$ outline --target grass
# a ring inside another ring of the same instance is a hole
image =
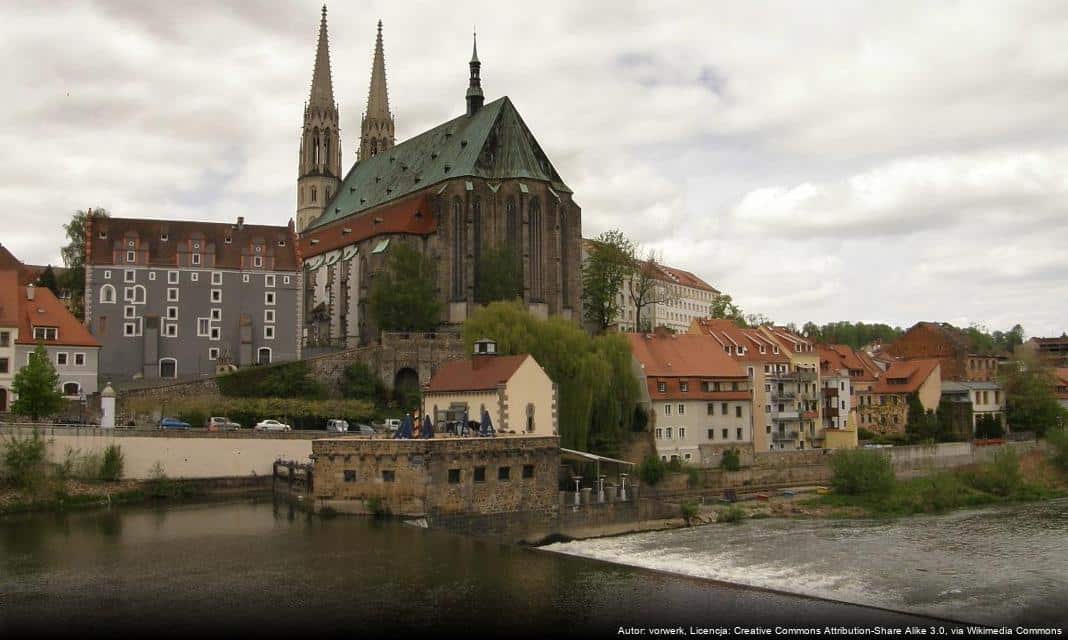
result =
[[[740,523],[747,516],[745,510],[737,506],[730,506],[718,510],[717,515],[717,522],[735,524]]]

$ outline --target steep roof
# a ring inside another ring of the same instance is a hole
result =
[[[19,306],[18,302],[19,284],[18,271],[14,269],[1,269],[0,274],[0,326],[9,327],[19,326]]]
[[[18,286],[17,291],[19,310],[19,333],[18,344],[33,345],[40,341],[33,338],[33,327],[57,327],[57,338],[53,340],[40,340],[47,346],[74,346],[99,347],[100,343],[93,337],[85,326],[74,317],[66,307],[49,289],[42,287],[33,287],[33,300],[28,299],[29,286]]]
[[[872,388],[873,393],[911,393],[918,390],[940,365],[940,361],[936,359],[917,359],[897,361],[893,362]]]
[[[820,357],[821,370],[836,372],[847,368],[850,372],[859,371],[863,372],[858,376],[850,376],[855,379],[862,380],[874,380],[881,371],[874,363],[867,359],[861,357],[859,353],[848,345],[834,344],[822,344],[817,346]]]
[[[547,181],[558,191],[571,194],[507,96],[485,105],[472,116],[462,115],[353,165],[333,199],[310,228],[314,229],[354,214],[359,213],[446,180],[470,176],[491,180],[524,179]]]
[[[718,294],[720,292],[691,272],[661,264],[658,264],[659,268],[664,272],[665,276],[664,280],[688,287],[712,292]]]
[[[251,248],[255,242],[262,242],[266,256],[274,256],[274,270],[298,270],[295,236],[290,227],[214,222],[96,217],[92,219],[92,236],[90,240],[89,263],[93,265],[113,265],[115,248],[122,250],[121,243],[128,233],[135,234],[142,243],[147,243],[149,252],[148,265],[153,266],[177,266],[178,248],[184,243],[189,242],[194,234],[202,234],[206,253],[215,252],[215,268],[242,269],[242,257],[251,255]],[[101,239],[101,231],[107,236]],[[161,240],[165,234],[168,240]]]
[[[431,393],[438,392],[459,392],[496,390],[499,384],[506,384],[523,363],[532,356],[526,354],[509,356],[485,356],[462,360],[451,360],[439,367],[428,384],[426,391]]]
[[[665,336],[651,334],[637,334],[631,333],[626,335],[630,342],[633,355],[642,363],[645,377],[747,378],[747,374],[740,364],[731,358],[717,341],[708,335],[681,334]]]
[[[308,107],[332,110],[335,106],[332,83],[327,23],[326,16],[326,7],[324,3],[322,11],[316,54],[313,71],[313,77],[309,95]]]
[[[304,233],[300,238],[301,255],[307,259],[381,234],[397,234],[428,235],[437,229],[437,218],[433,215],[426,193],[384,205],[366,215],[355,216],[339,221],[335,224],[319,228],[312,233]]]
[[[760,330],[739,327],[731,321],[726,319],[698,318],[693,321],[692,330],[711,337],[715,340],[720,348],[736,360],[741,361],[755,361],[772,363],[789,364],[789,357],[780,350],[776,353],[778,345],[761,334]],[[738,347],[744,347],[743,352],[739,353]]]

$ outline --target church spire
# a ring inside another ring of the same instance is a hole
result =
[[[473,48],[472,57],[469,63],[470,72],[469,85],[466,93],[467,111],[468,116],[474,115],[483,105],[484,95],[481,87],[480,76],[480,62],[477,56],[477,33],[473,33]]]
[[[395,145],[394,126],[394,119],[389,109],[388,91],[385,70],[381,20],[379,19],[367,105],[361,126],[361,138],[358,159],[365,160],[384,150]]]
[[[325,3],[322,8],[318,42],[309,101],[309,107],[331,109],[335,107],[332,83],[326,14],[327,10]]]

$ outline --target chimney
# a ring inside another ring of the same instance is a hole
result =
[[[27,300],[32,301],[35,299],[35,287],[32,283],[26,286],[26,292]]]
[[[244,221],[244,217],[242,216],[238,216],[237,219],[237,225],[236,225],[238,230],[242,230],[243,229]]]

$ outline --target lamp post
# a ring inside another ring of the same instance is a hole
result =
[[[620,473],[621,483],[621,491],[620,500],[625,502],[627,500],[626,487],[626,481],[628,474],[626,473]]]
[[[574,510],[578,511],[577,510],[580,504],[581,500],[581,484],[582,476],[573,476],[573,480],[576,486],[574,504]]]
[[[605,493],[604,489],[606,476],[601,474],[598,478],[598,503],[605,503]]]

